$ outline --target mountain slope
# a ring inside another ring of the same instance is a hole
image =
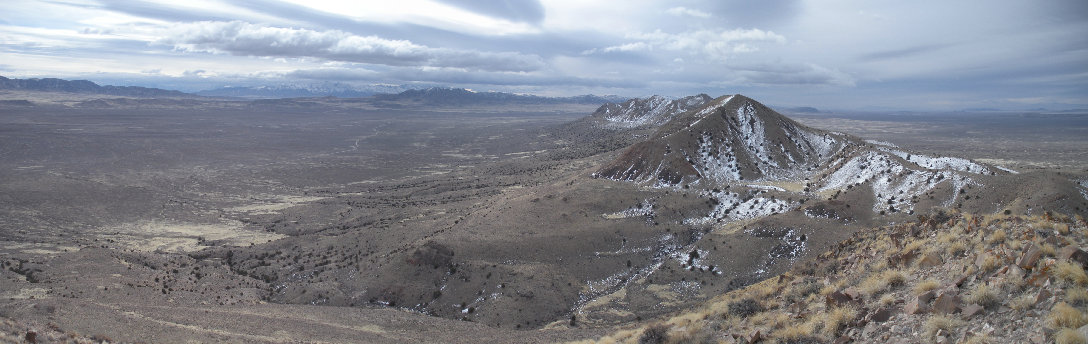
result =
[[[696,110],[684,113],[663,124],[650,139],[628,148],[619,157],[596,172],[595,177],[642,182],[651,181],[671,185],[701,181],[717,184],[743,180],[802,178],[812,173],[813,169],[826,162],[850,140],[843,135],[829,133],[803,126],[742,95],[720,97]]]
[[[177,91],[133,86],[102,86],[87,80],[67,80],[54,78],[10,79],[0,75],[0,90],[18,90],[79,93],[102,94],[106,95],[136,97],[192,97],[193,95]]]

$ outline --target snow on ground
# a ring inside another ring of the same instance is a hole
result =
[[[725,221],[730,222],[740,220],[756,218],[789,211],[796,208],[799,204],[773,198],[757,197],[752,197],[745,200],[739,194],[726,191],[711,191],[702,195],[718,202],[706,217],[692,218],[683,221],[689,225],[703,225]]]
[[[1000,170],[1013,174],[1019,174],[1019,172],[1002,166],[996,165],[994,165],[994,167]]]
[[[898,211],[913,212],[912,198],[919,197],[946,181],[951,182],[954,190],[958,190],[970,184],[978,184],[971,179],[952,171],[934,169],[922,170],[909,169],[890,156],[876,152],[867,152],[848,161],[823,181],[824,185],[819,191],[835,190],[872,181],[872,190],[875,201],[873,207],[873,212],[886,211],[893,212]],[[967,165],[959,164],[929,163],[926,165],[940,166],[955,170],[959,168],[970,169]],[[958,192],[953,192],[951,198],[945,202],[945,206],[951,205],[958,198]],[[927,161],[923,158],[912,157],[916,161]],[[981,171],[978,167],[972,170]]]
[[[637,217],[654,216],[654,201],[651,199],[645,199],[637,205],[618,212],[607,214],[603,214],[602,216],[607,219],[617,219]]]
[[[876,140],[872,140],[867,139],[865,142],[876,145],[889,147],[894,148],[898,148],[898,146],[892,143],[885,141]]]
[[[704,133],[701,137],[699,150],[698,163],[702,166],[701,175],[718,183],[739,180],[741,176],[735,155],[731,147],[725,142],[718,142],[709,133]],[[699,165],[692,165],[699,170]]]
[[[903,151],[882,147],[878,147],[884,151],[890,153],[927,169],[940,170],[950,169],[962,172],[966,172],[978,174],[991,174],[990,170],[984,166],[963,158],[947,157],[931,157],[924,155],[908,153]]]

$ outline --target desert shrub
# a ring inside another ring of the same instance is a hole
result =
[[[848,306],[834,308],[827,313],[824,322],[823,330],[824,334],[830,337],[836,337],[840,331],[846,327],[850,322],[857,318],[858,311],[855,307]]]
[[[914,294],[916,295],[924,293],[928,291],[937,289],[939,286],[939,282],[933,279],[927,279],[917,283],[913,289]]]
[[[1001,300],[997,292],[984,283],[979,283],[967,296],[966,301],[980,305],[988,309],[992,309],[994,307],[999,305]]]
[[[763,309],[759,302],[751,298],[744,298],[730,303],[728,307],[730,314],[741,317],[748,317],[759,312],[763,311]]]
[[[1064,301],[1076,307],[1088,306],[1088,289],[1078,288],[1071,288],[1067,290]]]
[[[1064,302],[1058,302],[1051,310],[1051,312],[1048,316],[1048,323],[1054,328],[1071,328],[1075,329],[1088,323],[1088,320],[1081,311]]]
[[[660,344],[665,343],[667,337],[667,333],[669,329],[666,325],[662,324],[656,324],[645,329],[639,338],[638,343],[641,344]]]
[[[1066,328],[1058,332],[1055,336],[1055,344],[1085,344],[1088,340],[1078,330]]]
[[[996,229],[990,236],[988,241],[992,244],[997,244],[1005,242],[1005,241],[1007,237],[1007,233],[1002,229]]]
[[[1008,305],[1011,308],[1018,311],[1022,311],[1033,308],[1036,304],[1034,295],[1025,294],[1011,300]]]
[[[1054,275],[1071,284],[1085,286],[1083,285],[1088,285],[1088,275],[1082,267],[1078,264],[1067,262],[1062,262],[1055,265],[1053,271]]]
[[[958,328],[966,324],[964,321],[954,318],[941,315],[935,315],[926,320],[924,326],[926,336],[931,338],[935,336],[938,331],[945,332],[952,332]]]

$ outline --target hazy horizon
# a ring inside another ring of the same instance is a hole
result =
[[[666,96],[744,94],[768,104],[838,109],[956,110],[974,108],[1063,110],[1088,107],[1088,5],[1078,1],[1028,2],[1020,1],[944,3],[940,2],[874,4],[861,1],[821,2],[804,1],[728,2],[713,1],[597,3],[566,1],[501,1],[488,4],[457,0],[427,0],[342,5],[332,1],[260,0],[237,3],[210,0],[187,6],[153,1],[113,3],[89,0],[68,2],[40,1],[0,3],[0,74],[10,78],[45,78],[84,79],[107,85],[156,87],[191,92],[230,86],[325,84],[439,86],[550,96],[593,94],[638,97],[658,94]]]

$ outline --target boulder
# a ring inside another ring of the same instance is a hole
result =
[[[918,261],[918,266],[921,268],[927,268],[941,265],[943,263],[938,255],[932,252],[930,252],[923,255]]]
[[[959,296],[954,292],[941,292],[934,300],[932,307],[935,312],[947,314],[958,312],[960,309],[960,305],[961,301]]]
[[[868,315],[868,320],[872,322],[882,323],[888,321],[893,314],[893,310],[888,307],[884,307],[873,312]]]
[[[843,305],[852,300],[851,297],[843,293],[836,291],[829,293],[825,298],[827,307],[834,306],[838,305],[839,306]]]
[[[1017,266],[1025,270],[1031,270],[1042,256],[1042,252],[1040,248],[1033,244],[1029,244],[1024,250],[1020,258],[1017,262]]]
[[[963,306],[962,313],[964,317],[969,318],[977,314],[981,313],[984,307],[974,303]]]
[[[912,315],[926,313],[928,306],[917,298],[913,299],[904,306],[904,312]]]
[[[1068,260],[1072,262],[1079,263],[1083,267],[1088,268],[1088,253],[1078,247],[1072,246],[1067,246],[1060,251],[1059,256],[1059,260]]]

